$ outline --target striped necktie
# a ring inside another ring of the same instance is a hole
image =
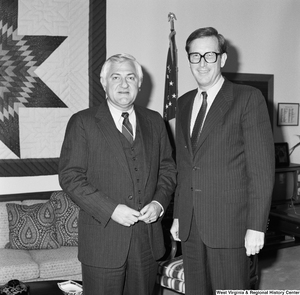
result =
[[[122,133],[131,144],[133,143],[133,135],[132,126],[129,120],[129,116],[128,112],[124,112],[123,111],[122,116],[124,119],[122,125]]]
[[[200,109],[197,116],[192,133],[191,140],[192,148],[193,152],[194,152],[198,144],[199,139],[202,128],[203,123],[207,107],[207,94],[206,92],[202,92],[203,101]]]

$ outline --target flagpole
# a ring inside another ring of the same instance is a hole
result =
[[[170,28],[171,32],[174,31],[174,19],[177,20],[175,14],[171,12],[168,14],[168,19],[170,23]]]
[[[170,12],[168,15],[168,20],[170,23],[170,31],[171,31],[169,35],[169,39],[171,50],[172,59],[175,60],[175,64],[177,65],[177,49],[175,43],[176,42],[172,42],[172,38],[175,37],[176,32],[175,29],[174,24],[174,20],[177,20],[176,15],[174,13]],[[175,56],[173,56],[173,51],[175,54]],[[174,46],[175,46],[175,48],[171,48]],[[177,68],[176,71],[177,73]]]

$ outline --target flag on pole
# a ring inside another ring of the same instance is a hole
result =
[[[177,81],[177,50],[175,40],[175,35],[176,33],[174,29],[172,29],[169,38],[169,46],[167,58],[166,69],[165,84],[164,107],[164,120],[169,121],[175,117],[176,111],[176,103],[178,94]]]

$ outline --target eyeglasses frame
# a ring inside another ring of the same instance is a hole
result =
[[[202,55],[202,54],[198,52],[194,52],[188,53],[188,59],[191,64],[197,64],[201,62],[202,58],[204,58],[204,61],[207,63],[216,63],[218,59],[218,56],[223,54],[224,53],[219,53],[211,51],[209,52],[207,52]],[[216,54],[216,60],[213,62],[208,62],[205,57],[206,53],[207,55],[208,53],[212,53]],[[191,62],[190,59],[190,55],[192,55],[193,54],[198,54],[200,55],[200,59],[199,62]]]

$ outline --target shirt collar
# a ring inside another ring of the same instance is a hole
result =
[[[109,100],[107,100],[109,109],[114,120],[116,123],[119,120],[123,112],[126,112],[121,110],[120,110],[115,107]],[[134,109],[133,105],[129,110],[125,111],[129,113],[129,116],[133,113]]]
[[[206,91],[199,88],[201,87],[198,87],[198,93],[201,94],[201,92],[205,91],[206,92],[208,96],[208,99],[214,99],[221,88],[223,84],[225,79],[223,78],[225,77],[221,76],[220,77],[217,82],[217,83],[214,84],[210,89],[206,90]]]

